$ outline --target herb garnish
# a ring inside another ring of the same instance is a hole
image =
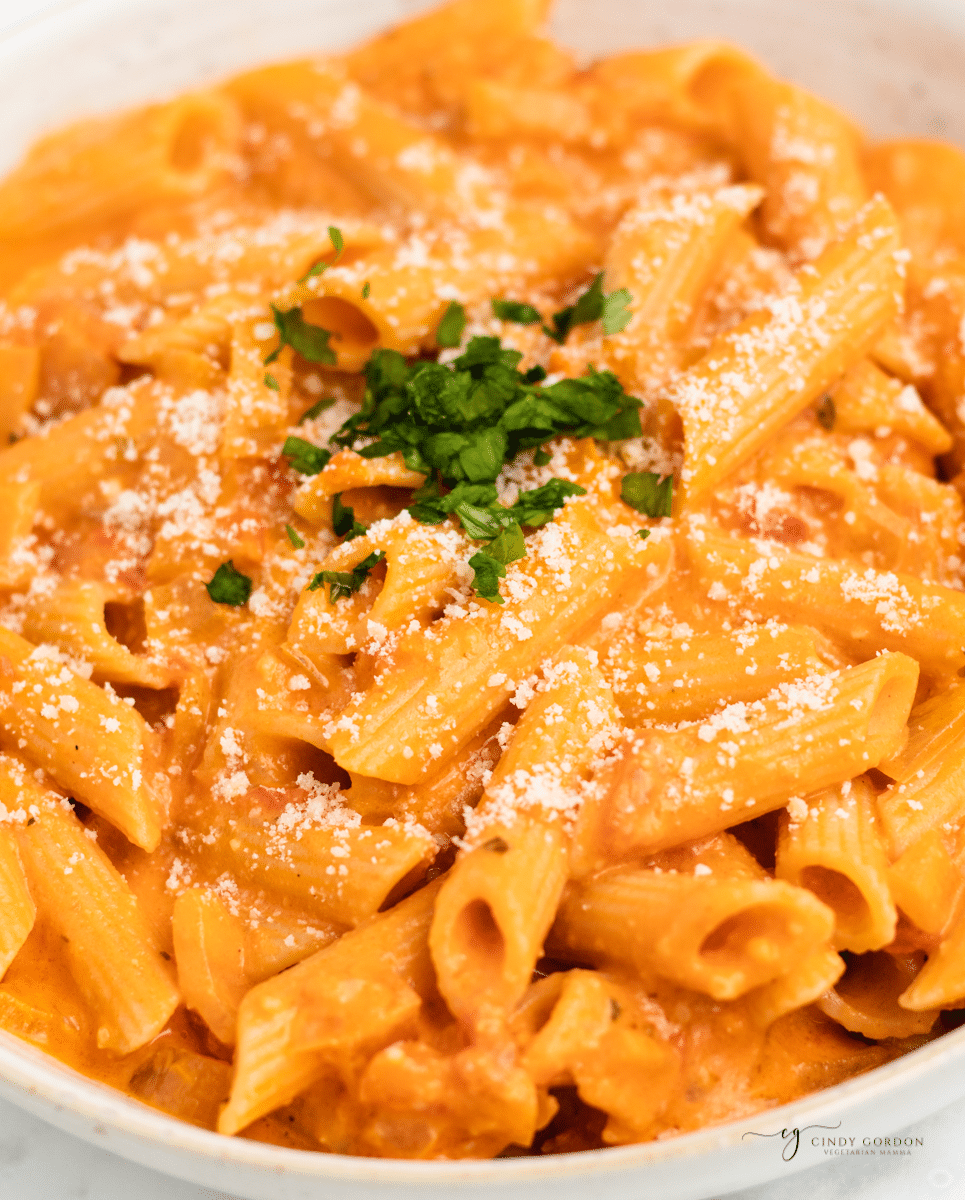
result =
[[[265,386],[274,391],[280,391],[280,386],[274,375],[266,372],[263,381]]]
[[[220,565],[211,580],[205,586],[211,600],[216,603],[234,606],[241,606],[247,603],[252,591],[252,579],[236,570],[231,559]]]
[[[343,505],[341,499],[342,493],[336,493],[333,497],[332,523],[335,534],[346,541],[350,541],[357,537],[364,535],[367,531],[367,527],[355,520],[353,507]]]
[[[323,411],[334,405],[335,401],[335,397],[323,397],[318,400],[307,410],[302,414],[298,420],[298,425],[314,419]]]
[[[305,283],[308,279],[319,275],[338,262],[344,252],[344,237],[336,226],[328,226],[328,233],[335,252],[335,257],[331,262],[321,261],[315,264],[298,281],[299,285]]]
[[[672,516],[672,508],[673,476],[669,475],[664,476],[651,472],[637,472],[624,475],[621,485],[621,498],[633,508],[653,518]]]
[[[554,479],[542,487],[521,493],[511,508],[499,504],[495,484],[501,470],[523,450],[537,449],[560,434],[616,440],[640,435],[639,400],[628,395],[613,373],[593,371],[582,379],[565,379],[548,387],[538,387],[546,372],[518,372],[521,353],[503,348],[498,338],[474,337],[459,358],[449,364],[421,361],[409,365],[400,353],[380,348],[365,367],[367,385],[362,408],[332,436],[331,444],[351,448],[363,437],[375,440],[358,451],[365,458],[378,458],[399,451],[408,467],[427,476],[426,484],[414,495],[410,513],[425,524],[437,524],[453,513],[471,538],[491,542],[470,561],[477,573],[473,586],[485,599],[496,600],[506,564],[526,555],[521,527],[546,524],[569,496],[583,494],[583,489],[563,479]]]
[[[611,335],[622,331],[630,322],[632,314],[628,306],[632,300],[632,294],[624,287],[606,295],[603,291],[603,272],[597,275],[588,289],[580,295],[575,304],[553,314],[551,328],[544,325],[544,333],[562,345],[574,326],[601,320],[604,334]]]
[[[337,362],[336,354],[329,344],[331,332],[321,327],[308,323],[304,319],[301,307],[294,307],[287,311],[282,311],[273,304],[270,305],[275,325],[279,335],[279,345],[263,360],[266,366],[274,362],[279,356],[284,346],[289,345],[306,360],[316,363],[335,366]]]
[[[296,549],[304,548],[306,543],[297,532],[292,525],[286,524],[285,528],[290,544]]]
[[[325,467],[331,458],[331,452],[304,439],[294,436],[288,436],[282,448],[282,455],[290,460],[290,464],[292,468],[302,474],[311,476],[316,475]]]
[[[494,316],[501,320],[526,325],[538,323],[542,320],[541,313],[534,307],[527,303],[503,299],[492,299],[491,304]]]
[[[437,328],[436,339],[437,345],[444,348],[454,348],[460,345],[467,319],[464,307],[456,301],[451,301]]]
[[[360,590],[366,580],[371,569],[386,558],[383,551],[374,551],[349,572],[321,571],[316,573],[308,586],[308,590],[313,591],[322,587],[326,584],[330,585],[329,601],[333,604],[343,597],[349,597]]]

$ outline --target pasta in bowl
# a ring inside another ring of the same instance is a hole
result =
[[[193,1125],[287,1148],[386,1158],[441,1159],[553,1154],[646,1142],[754,1115],[880,1066],[941,1033],[963,997],[957,783],[962,667],[958,230],[946,197],[965,167],[953,148],[915,141],[868,146],[840,113],[721,42],[628,53],[582,69],[540,33],[543,5],[460,1],[340,57],[257,69],[201,94],[49,135],[0,188],[4,284],[2,378],[0,689],[3,927],[0,1025],[84,1072]]]

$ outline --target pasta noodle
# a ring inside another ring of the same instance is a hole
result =
[[[424,1159],[561,1153],[663,1138],[754,1114],[875,1067],[943,1032],[965,1006],[965,473],[965,234],[959,220],[965,157],[951,147],[911,140],[870,147],[844,114],[716,40],[626,53],[584,67],[543,35],[546,0],[455,0],[350,52],[261,67],[208,90],[49,134],[0,189],[0,1027],[155,1109],[222,1134],[329,1153]]]

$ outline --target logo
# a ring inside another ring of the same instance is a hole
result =
[[[880,1136],[835,1136],[812,1135],[809,1140],[810,1147],[821,1150],[825,1157],[864,1155],[868,1156],[911,1155],[914,1149],[924,1147],[924,1138],[910,1135]],[[841,1127],[841,1121],[834,1125],[815,1124],[803,1127],[786,1128],[770,1133],[747,1131],[742,1136],[742,1142],[746,1137],[782,1138],[782,1157],[785,1162],[791,1162],[800,1150],[802,1135],[814,1130],[838,1131]]]
[[[742,1135],[742,1139],[751,1136],[766,1138],[781,1137],[783,1141],[782,1159],[789,1163],[796,1155],[800,1147],[801,1134],[814,1129],[837,1130],[842,1126],[840,1121],[836,1125],[832,1126],[816,1124],[800,1128],[786,1129],[768,1134],[751,1131],[746,1132]]]

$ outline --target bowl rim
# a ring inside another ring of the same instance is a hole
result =
[[[195,1126],[78,1071],[0,1027],[0,1085],[4,1099],[57,1125],[56,1113],[68,1113],[91,1126],[85,1131],[71,1124],[71,1133],[92,1142],[109,1130],[140,1144],[205,1161],[314,1181],[378,1184],[438,1188],[460,1183],[481,1184],[533,1183],[573,1176],[605,1176],[678,1161],[692,1163],[719,1151],[740,1151],[749,1122],[773,1134],[804,1127],[810,1118],[846,1117],[879,1099],[894,1099],[893,1091],[924,1080],[940,1068],[965,1067],[965,1024],[881,1066],[793,1101],[741,1117],[654,1141],[542,1156],[487,1159],[419,1160],[368,1157],[290,1148],[225,1135]],[[106,0],[58,0],[0,28],[0,53],[5,54],[82,10],[101,10]],[[905,1104],[909,1115],[887,1123],[901,1129],[965,1093],[965,1070],[961,1070],[938,1106],[932,1101]],[[958,0],[928,0],[928,9],[943,22],[965,24],[965,9]],[[918,0],[877,0],[885,8],[913,10]],[[123,1145],[111,1144],[109,1150],[131,1160],[133,1156]],[[806,1159],[786,1166],[788,1173],[814,1165]],[[433,7],[433,0],[421,0],[416,12]]]
[[[418,1160],[367,1157],[289,1148],[221,1134],[194,1126],[79,1072],[10,1033],[0,1030],[0,1078],[6,1097],[26,1108],[68,1112],[98,1127],[106,1126],[141,1143],[239,1167],[267,1169],[302,1178],[403,1185],[444,1186],[457,1182],[475,1184],[531,1183],[564,1176],[608,1175],[680,1160],[693,1162],[714,1152],[741,1150],[750,1126],[769,1135],[804,1127],[825,1117],[844,1118],[866,1108],[879,1098],[894,1100],[893,1090],[903,1085],[907,1089],[942,1067],[949,1073],[965,1064],[965,1029],[964,1025],[877,1068],[785,1104],[667,1138],[647,1142],[551,1155],[488,1159]],[[906,1103],[909,1113],[887,1121],[889,1130],[900,1130],[965,1093],[965,1072],[959,1071],[947,1097],[939,1103]],[[804,1160],[787,1170],[800,1169],[814,1164]]]

